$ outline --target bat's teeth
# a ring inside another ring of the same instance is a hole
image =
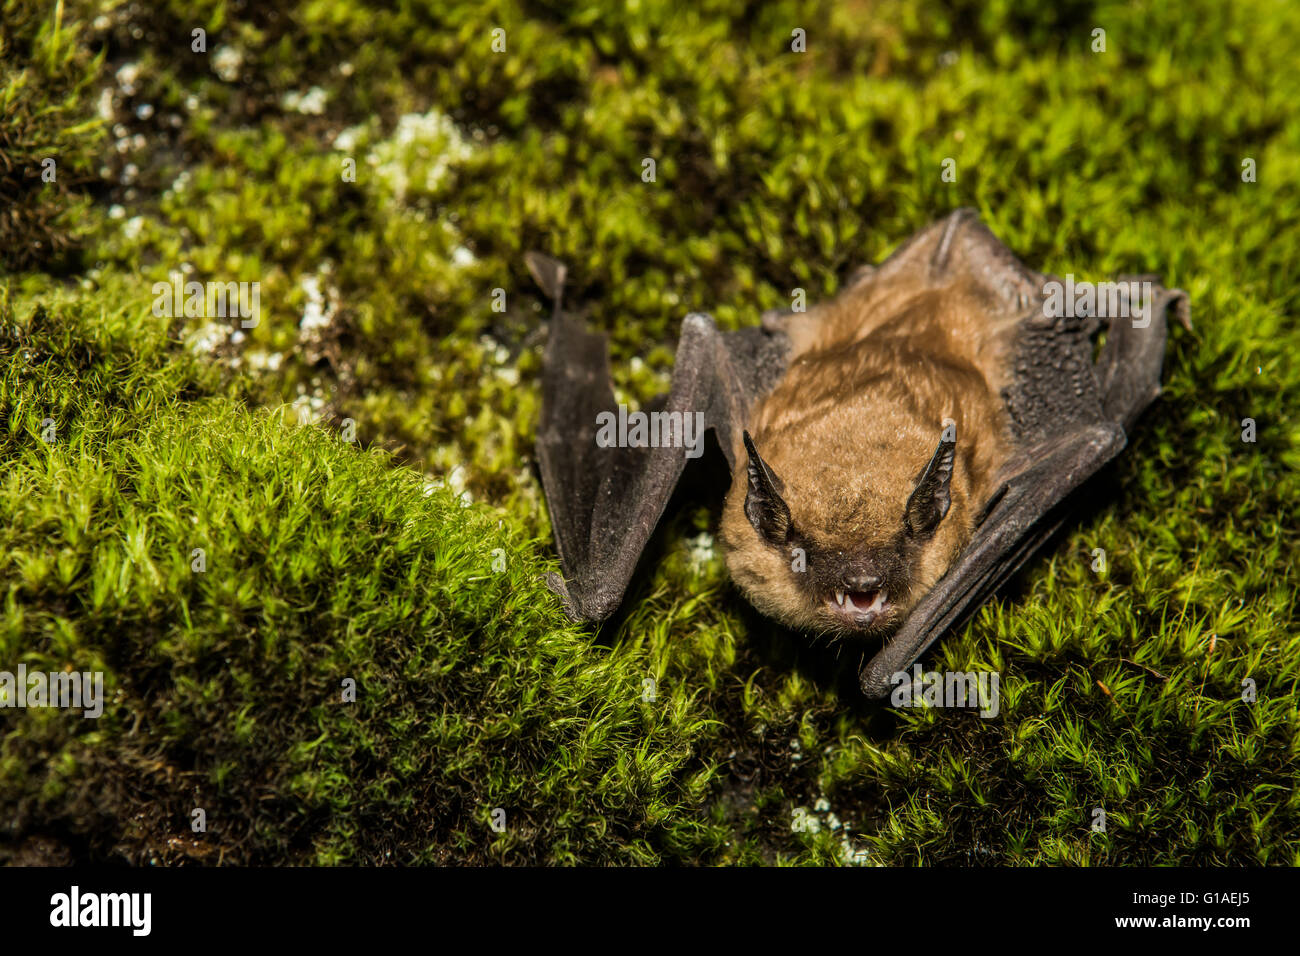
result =
[[[835,593],[836,601],[839,606],[844,606],[846,596],[844,590],[836,589]]]

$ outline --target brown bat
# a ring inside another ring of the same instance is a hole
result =
[[[750,426],[756,439],[744,438],[749,467],[737,476],[724,508],[721,535],[731,576],[757,608],[792,627],[826,632],[883,634],[895,630],[921,596],[937,583],[969,540],[978,507],[993,495],[995,477],[1013,449],[1009,419],[1000,396],[1014,343],[1016,322],[998,314],[973,277],[962,275],[936,288],[913,262],[910,267],[862,276],[834,301],[768,326],[784,331],[790,341],[789,368],[773,390],[755,405]],[[754,445],[770,450],[765,460]]]
[[[840,296],[809,311],[765,315],[760,326],[721,334],[706,314],[685,317],[670,393],[631,415],[613,402],[604,337],[588,333],[559,307],[566,269],[554,260],[530,253],[529,269],[556,303],[546,354],[539,459],[564,577],[547,581],[577,620],[600,621],[615,610],[689,457],[696,457],[704,429],[713,428],[735,480],[723,508],[720,537],[731,576],[756,608],[791,627],[846,637],[887,637],[884,647],[859,675],[864,693],[878,697],[941,633],[965,620],[1062,522],[1065,499],[1126,444],[1126,431],[1158,393],[1169,308],[1186,321],[1186,296],[1147,277],[1091,286],[1046,277],[1024,267],[967,209],[919,232],[879,267],[861,268]],[[1107,341],[1096,361],[1091,338],[1106,320]]]

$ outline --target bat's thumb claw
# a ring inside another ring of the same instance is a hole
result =
[[[1190,314],[1190,300],[1188,294],[1180,289],[1166,290],[1171,298],[1170,306],[1177,321],[1188,331],[1193,331],[1193,326]]]
[[[712,316],[704,312],[690,312],[683,318],[682,329],[683,335],[688,332],[705,333],[716,331],[716,324]]]
[[[529,272],[548,298],[558,301],[562,294],[568,268],[561,262],[540,252],[528,251],[524,257]]]

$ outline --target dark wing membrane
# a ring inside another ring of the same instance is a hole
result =
[[[687,461],[684,447],[599,447],[596,442],[600,412],[619,414],[611,386],[605,335],[587,332],[580,322],[556,308],[545,353],[541,421],[537,445],[541,473],[564,577],[551,575],[547,583],[560,595],[570,616],[584,621],[602,621],[618,607],[642,553],[671,496]],[[754,402],[771,387],[784,371],[786,346],[782,335],[755,328],[720,334],[710,316],[695,312],[684,319],[669,393],[646,409],[685,416],[703,412],[704,429],[713,428],[730,465],[734,468],[733,449]]]
[[[1102,423],[1079,426],[1054,440],[1028,450],[1016,460],[1018,470],[1006,481],[1006,489],[955,564],[916,607],[901,628],[863,669],[859,677],[863,692],[872,697],[884,697],[891,691],[893,674],[906,670],[940,635],[963,622],[1017,570],[1061,523],[1063,500],[1124,446],[1125,436],[1121,427]]]
[[[979,278],[1004,304],[1008,315],[1019,315],[1012,385],[1003,392],[1018,449],[1004,469],[998,491],[964,552],[877,655],[860,671],[861,690],[870,697],[888,696],[894,674],[906,670],[942,633],[965,622],[1063,522],[1071,494],[1126,445],[1126,430],[1159,393],[1168,312],[1172,309],[1186,322],[1187,295],[1152,282],[1147,314],[1137,319],[1124,318],[1111,320],[1105,345],[1095,364],[1091,337],[1098,323],[1093,317],[1046,317],[1043,309],[1045,277],[1028,269],[965,209],[918,235],[882,266],[882,271],[899,257],[906,263],[924,255],[936,277],[945,269],[962,269]]]

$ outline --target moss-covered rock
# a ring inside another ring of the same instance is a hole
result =
[[[1277,3],[1141,5],[1113,2],[645,3],[597,12],[522,5],[202,2],[149,5],[5,0],[0,55],[0,592],[6,602],[0,668],[104,670],[112,700],[103,717],[0,709],[0,858],[228,862],[935,862],[1188,864],[1300,863],[1297,740],[1297,296],[1289,271],[1300,247],[1299,11]],[[530,462],[547,307],[521,263],[537,247],[571,264],[571,306],[610,334],[618,393],[639,402],[664,387],[682,314],[706,308],[727,328],[749,323],[802,287],[813,300],[833,294],[854,265],[881,258],[922,224],[969,205],[1035,267],[1088,279],[1151,271],[1192,294],[1196,328],[1172,330],[1162,396],[1066,533],[968,626],[931,652],[933,668],[1002,672],[1000,716],[877,708],[856,696],[858,652],[814,644],[757,616],[729,586],[712,540],[719,475],[695,470],[621,613],[595,635],[569,625],[539,579],[552,566],[544,505]],[[154,283],[259,282],[259,319],[154,314]],[[207,833],[189,829],[194,807],[207,810]],[[47,153],[57,161],[56,183],[39,179]]]

